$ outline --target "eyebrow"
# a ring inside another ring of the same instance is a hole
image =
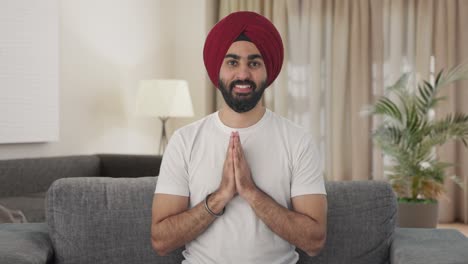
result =
[[[259,54],[253,54],[248,56],[248,60],[253,60],[259,58],[257,59],[262,59],[263,61],[263,57]]]
[[[249,60],[253,60],[259,58],[257,59],[262,59],[263,61],[263,57],[259,54],[250,54],[252,55],[248,55],[247,59]],[[225,58],[232,58],[238,60],[241,58],[239,55],[233,54],[226,54]]]

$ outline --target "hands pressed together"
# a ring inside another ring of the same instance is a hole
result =
[[[229,145],[227,151],[226,158],[224,163],[222,180],[218,191],[224,195],[228,200],[232,199],[235,195],[239,194],[241,197],[246,198],[258,189],[257,188],[252,178],[250,169],[245,157],[238,132],[232,132],[230,138]]]

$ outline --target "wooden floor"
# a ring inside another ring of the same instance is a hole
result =
[[[437,228],[443,228],[456,229],[463,233],[464,235],[468,237],[468,224],[456,223],[452,223],[448,224],[438,224]]]

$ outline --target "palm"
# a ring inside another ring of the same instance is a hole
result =
[[[386,169],[390,180],[395,191],[402,197],[409,197],[416,199],[421,196],[426,199],[436,199],[443,191],[444,170],[452,164],[438,161],[434,158],[434,147],[443,145],[450,139],[459,139],[467,147],[468,131],[468,115],[461,113],[449,114],[445,117],[437,120],[434,119],[434,108],[446,97],[437,97],[438,92],[446,85],[457,80],[466,79],[468,75],[468,66],[464,65],[452,69],[447,72],[442,71],[437,75],[434,85],[426,81],[418,85],[414,92],[408,89],[409,74],[405,74],[392,86],[386,89],[387,94],[379,99],[369,110],[370,114],[383,116],[383,122],[374,133],[373,137],[377,145],[382,149],[383,153],[389,156],[396,164]]]

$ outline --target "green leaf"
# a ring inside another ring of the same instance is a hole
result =
[[[377,102],[375,108],[375,113],[378,114],[385,115],[394,119],[401,121],[401,118],[402,114],[394,102],[393,102],[389,99],[385,97],[381,97]]]
[[[436,79],[435,80],[435,87],[437,87],[440,81],[441,75],[442,77],[443,70],[443,68],[437,75]]]
[[[437,203],[437,200],[433,199],[415,199],[407,197],[400,197],[397,199],[399,203],[409,203],[426,204],[433,204]]]

